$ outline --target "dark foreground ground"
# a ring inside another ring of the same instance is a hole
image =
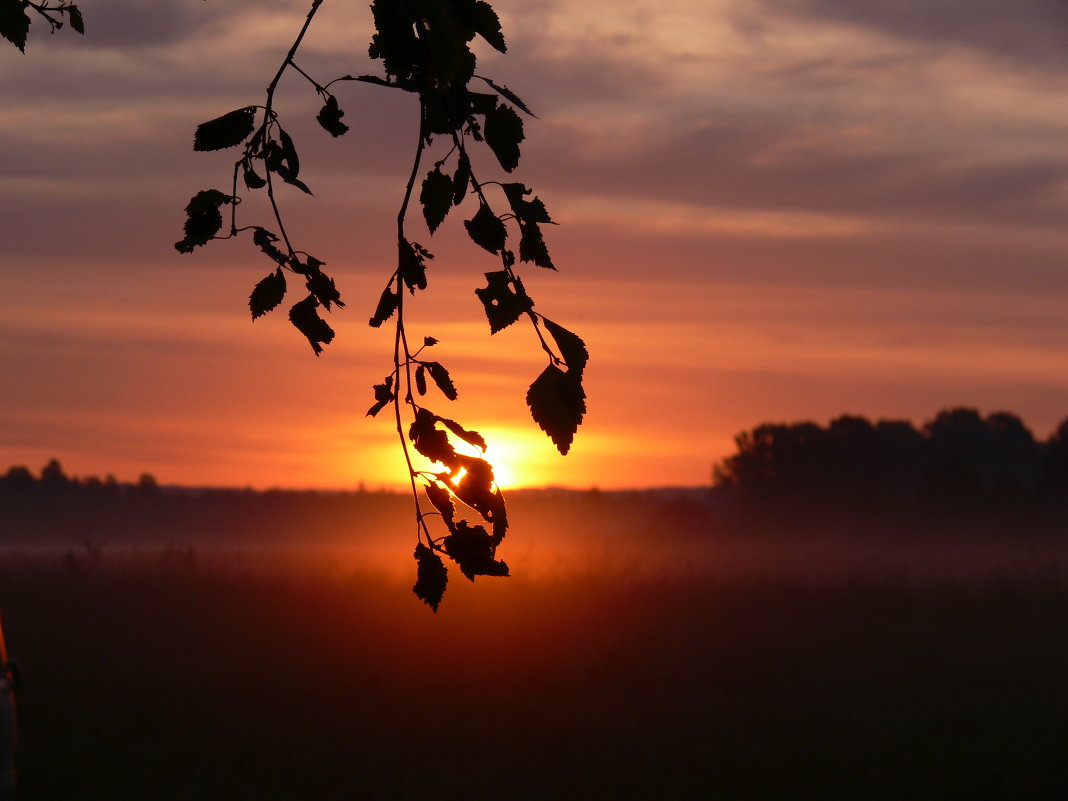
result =
[[[0,563],[0,603],[11,652],[21,661],[25,682],[19,698],[22,801],[45,799],[228,799],[539,799],[910,799],[1068,799],[1068,594],[1055,569],[1037,577],[939,581],[898,576],[653,578],[628,573],[452,582],[440,613],[432,615],[400,580],[359,573],[245,569],[200,558],[193,564],[148,555],[132,561],[107,557],[94,564],[48,557]]]

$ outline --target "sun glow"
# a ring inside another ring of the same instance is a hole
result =
[[[487,429],[481,430],[489,446],[484,454],[474,447],[462,442],[454,443],[457,451],[469,455],[482,457],[492,465],[496,485],[502,489],[537,486],[550,483],[547,466],[542,463],[551,455],[545,443],[533,433],[524,432],[518,429]]]

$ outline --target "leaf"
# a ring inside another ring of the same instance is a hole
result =
[[[522,222],[520,226],[521,235],[519,253],[521,261],[531,262],[543,268],[556,270],[553,264],[538,224]]]
[[[344,308],[345,304],[341,299],[334,280],[317,269],[312,272],[306,282],[306,287],[329,312],[332,303],[340,308]]]
[[[408,436],[417,452],[431,460],[445,465],[451,468],[456,462],[458,456],[448,439],[447,433],[436,428],[437,417],[423,407],[417,410],[415,418],[408,431]]]
[[[0,0],[0,35],[15,45],[18,49],[24,53],[30,24],[30,20],[23,4],[17,0]]]
[[[455,421],[445,418],[439,416],[437,419],[456,435],[473,446],[484,452],[487,448],[487,444],[485,440],[478,432],[466,430]]]
[[[588,350],[583,340],[572,332],[560,326],[547,318],[541,317],[542,321],[560,349],[561,356],[571,372],[575,374],[580,379],[589,358]]]
[[[369,326],[378,328],[387,320],[391,317],[398,307],[399,301],[399,295],[395,293],[387,286],[381,296],[374,315],[369,321]]]
[[[444,522],[449,529],[453,530],[455,525],[454,520],[455,508],[451,495],[448,490],[439,484],[435,482],[425,485],[424,490],[427,496],[435,508],[441,515]]]
[[[477,244],[492,253],[499,253],[504,247],[507,235],[507,230],[504,222],[495,215],[487,204],[481,203],[478,211],[472,219],[464,222],[465,227],[471,239]]]
[[[477,75],[493,89],[527,114],[532,117],[536,117],[519,97],[505,86],[496,83],[488,78]]]
[[[253,234],[253,243],[263,252],[275,261],[280,265],[284,265],[289,261],[289,257],[272,244],[278,241],[278,237],[271,232],[261,227],[255,226]]]
[[[427,386],[425,372],[426,374],[425,366],[421,363],[416,370],[415,378],[417,391],[420,396],[425,396],[427,391]]]
[[[267,186],[267,181],[262,177],[250,166],[246,166],[243,173],[244,182],[247,188],[251,190],[256,190]]]
[[[447,569],[440,557],[424,544],[420,542],[415,549],[414,556],[417,561],[417,580],[412,590],[416,595],[436,612],[442,600],[447,584]]]
[[[486,115],[485,120],[484,134],[486,142],[494,153],[502,168],[509,172],[513,171],[518,165],[520,157],[519,143],[524,140],[523,122],[517,113],[508,106],[500,105],[493,112]]]
[[[236,146],[244,142],[254,130],[256,106],[246,106],[199,125],[195,132],[193,150],[198,151],[212,151]]]
[[[472,179],[472,174],[470,161],[466,154],[461,152],[458,163],[456,172],[453,177],[453,205],[459,206],[466,197],[468,187]]]
[[[234,197],[213,189],[199,191],[190,201],[186,208],[187,219],[184,226],[185,238],[175,243],[175,248],[181,253],[189,253],[197,246],[202,246],[212,239],[222,227],[223,222],[220,210],[220,205],[232,203]]]
[[[290,177],[288,178],[279,170],[275,170],[288,182],[296,180],[300,170],[299,158],[293,142],[291,138],[286,131],[279,126],[278,131],[281,148],[281,159],[285,166]]]
[[[423,254],[425,250],[401,238],[399,245],[399,252],[398,273],[405,284],[412,293],[417,289],[424,290],[427,286],[424,259]]]
[[[454,474],[462,467],[465,471],[461,478],[454,480],[451,475],[444,478],[455,495],[465,504],[479,512],[486,521],[492,523],[501,540],[507,525],[505,507],[503,496],[495,487],[493,469],[489,462],[482,458],[457,454],[454,461],[453,470]]]
[[[426,367],[435,383],[441,392],[450,400],[457,400],[458,394],[447,369],[439,362],[433,361],[423,363]]]
[[[459,521],[456,525],[456,531],[445,537],[442,543],[444,550],[458,565],[461,571],[469,580],[474,581],[475,577],[480,575],[506,577],[510,574],[505,561],[495,559],[495,541],[481,525],[470,526],[466,521]]]
[[[374,385],[374,394],[377,402],[369,409],[365,416],[376,416],[379,411],[389,403],[394,400],[395,396],[392,390],[392,376],[388,376],[383,383]]]
[[[436,168],[428,173],[422,184],[420,196],[424,217],[432,235],[445,218],[452,205],[453,195],[453,179]]]
[[[272,170],[286,183],[296,187],[309,195],[314,194],[306,184],[295,176],[284,164],[279,164]]]
[[[543,202],[536,196],[531,200],[526,200],[526,196],[532,194],[532,190],[521,183],[515,182],[502,184],[502,188],[516,217],[522,222],[529,223],[553,223]]]
[[[79,8],[74,5],[66,6],[68,14],[71,27],[78,33],[84,35],[85,31],[83,18]]]
[[[573,373],[563,371],[554,365],[549,365],[530,386],[526,397],[533,419],[555,444],[561,454],[566,455],[586,411],[585,397],[580,378]]]
[[[301,333],[305,335],[316,355],[320,355],[323,349],[320,343],[329,344],[334,336],[334,331],[318,314],[317,309],[319,302],[312,294],[295,305],[290,310],[289,317],[292,323]]]
[[[483,304],[490,325],[491,333],[495,333],[517,321],[520,316],[533,308],[533,302],[526,294],[519,279],[515,279],[514,284],[516,291],[512,289],[513,281],[507,272],[502,270],[485,274],[488,286],[474,291]]]
[[[424,339],[424,347],[430,347],[438,344],[438,340],[433,337],[427,336]]]
[[[257,319],[280,304],[284,297],[286,290],[286,280],[282,268],[278,268],[274,271],[257,283],[251,294],[249,302],[253,321]]]
[[[476,32],[480,35],[495,49],[502,53],[506,53],[507,49],[501,28],[499,17],[489,3],[483,0],[479,0],[474,5],[472,19]]]
[[[321,109],[316,118],[320,125],[335,138],[341,136],[349,130],[349,126],[340,120],[344,115],[344,111],[340,109],[336,96],[330,95]]]

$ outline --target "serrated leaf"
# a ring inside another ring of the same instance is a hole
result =
[[[445,218],[452,205],[453,195],[453,179],[436,168],[428,173],[422,184],[420,195],[420,200],[427,225],[432,235]]]
[[[453,205],[459,206],[466,197],[467,191],[472,179],[472,174],[470,161],[465,153],[461,153],[458,162],[457,169],[453,177]]]
[[[1,0],[0,5],[0,35],[15,45],[18,49],[24,53],[30,24],[30,20],[23,4],[15,0]]]
[[[566,455],[586,411],[585,397],[580,378],[573,373],[563,371],[554,365],[549,365],[530,386],[526,397],[533,419],[555,444],[561,454]]]
[[[278,241],[278,237],[271,232],[261,227],[255,226],[253,233],[253,243],[257,247],[264,253],[280,265],[284,265],[289,261],[289,257],[276,247],[274,243]]]
[[[399,295],[387,287],[381,295],[374,315],[369,321],[369,326],[378,328],[387,320],[391,317],[398,307],[399,301]]]
[[[335,138],[341,136],[349,130],[349,126],[340,120],[344,115],[344,111],[340,109],[336,97],[330,94],[316,118],[320,125]]]
[[[495,49],[502,53],[506,53],[507,49],[501,28],[501,24],[498,16],[490,4],[482,0],[478,0],[472,10],[472,22],[476,32],[480,35]]]
[[[408,436],[417,452],[434,462],[438,462],[450,467],[456,463],[457,455],[447,436],[446,432],[436,428],[437,417],[424,408],[419,408],[408,432]]]
[[[455,400],[459,396],[447,369],[439,362],[433,361],[423,363],[426,367],[435,383],[441,392],[450,400]]]
[[[496,543],[481,525],[470,526],[466,521],[458,521],[455,532],[444,538],[442,545],[449,557],[455,561],[464,575],[472,582],[478,575],[505,577],[509,575],[507,563],[494,559]]]
[[[481,514],[484,520],[493,524],[497,542],[503,539],[507,524],[506,510],[503,496],[495,486],[493,469],[489,462],[482,458],[457,454],[452,469],[455,476],[462,467],[464,471],[462,476],[456,479],[449,475],[443,479],[455,495],[464,503]]]
[[[542,321],[560,349],[561,356],[571,372],[580,378],[589,359],[588,349],[582,339],[572,332],[555,323],[547,318],[541,317]]]
[[[256,284],[250,296],[249,304],[253,321],[257,319],[278,306],[283,299],[287,288],[284,273],[279,267]]]
[[[525,223],[520,223],[521,235],[519,253],[520,259],[525,262],[531,262],[546,269],[556,269],[553,264],[539,226],[537,223]]]
[[[427,283],[424,260],[425,250],[403,239],[399,243],[398,273],[406,286],[413,294],[416,289],[423,290],[427,288]]]
[[[455,507],[451,495],[448,490],[435,482],[425,485],[424,490],[428,498],[441,516],[447,527],[451,530],[454,528],[454,523]]]
[[[502,270],[485,274],[488,286],[474,291],[482,302],[490,325],[491,333],[495,333],[517,321],[520,316],[533,308],[533,301],[526,295],[519,278],[513,282],[507,272]]]
[[[537,118],[524,102],[513,92],[504,85],[498,84],[488,78],[481,76],[476,76],[479,77],[498,93],[525,113],[532,117]]]
[[[320,343],[329,344],[334,336],[334,331],[319,315],[317,311],[320,302],[312,295],[294,305],[290,310],[289,317],[292,323],[308,340],[313,350],[317,356],[321,354],[323,349]]]
[[[427,391],[427,385],[425,373],[426,371],[424,365],[420,364],[416,370],[415,379],[417,391],[420,396],[425,396]]]
[[[329,312],[332,304],[343,309],[345,305],[341,298],[333,279],[317,269],[311,271],[306,283],[308,289]]]
[[[244,142],[254,130],[256,106],[248,106],[227,113],[219,117],[199,125],[195,132],[193,150],[198,151],[212,151],[236,146]]]
[[[233,197],[217,190],[202,190],[191,199],[185,210],[187,217],[184,227],[185,238],[175,243],[175,248],[181,253],[189,253],[197,246],[202,246],[212,239],[221,228],[223,223],[220,206],[232,202]]]
[[[504,247],[507,236],[507,229],[503,221],[496,216],[487,204],[481,203],[478,211],[472,219],[464,222],[465,227],[471,239],[477,244],[492,253],[499,253]]]
[[[526,196],[532,194],[532,190],[528,188],[522,183],[514,182],[501,185],[512,210],[520,222],[533,223],[553,223],[543,202],[536,196],[527,201]]]
[[[509,172],[513,171],[518,165],[520,157],[519,144],[524,140],[523,121],[510,106],[499,105],[490,113],[486,114],[484,130],[485,141],[494,153],[502,168]]]
[[[447,584],[447,569],[440,557],[424,544],[419,543],[415,549],[414,556],[417,562],[417,580],[413,588],[414,593],[436,613],[442,600]]]
[[[455,421],[438,416],[438,420],[448,428],[453,433],[468,443],[484,452],[487,448],[487,444],[485,440],[478,432],[465,429]]]

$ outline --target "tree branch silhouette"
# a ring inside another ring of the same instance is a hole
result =
[[[373,417],[390,405],[409,476],[415,509],[417,578],[414,593],[436,611],[444,593],[448,575],[442,555],[453,561],[467,578],[508,575],[508,566],[495,555],[508,527],[505,504],[481,435],[423,405],[431,382],[450,402],[459,396],[451,375],[443,363],[423,357],[425,349],[439,344],[431,335],[413,352],[407,328],[405,297],[427,289],[427,268],[434,255],[407,234],[408,215],[416,194],[431,237],[452,210],[474,194],[479,208],[463,225],[473,242],[499,259],[500,269],[485,273],[486,286],[477,289],[492,335],[526,316],[549,363],[525,393],[532,418],[565,455],[586,412],[582,377],[589,355],[581,338],[537,312],[517,272],[517,262],[555,270],[540,226],[554,223],[541,200],[522,182],[478,181],[468,149],[472,142],[485,146],[506,173],[516,170],[525,133],[520,113],[534,117],[527,105],[510,89],[475,73],[476,57],[470,45],[478,37],[503,54],[507,49],[497,13],[485,0],[373,0],[371,7],[375,28],[368,55],[382,62],[384,75],[344,75],[322,84],[294,61],[323,0],[313,0],[307,17],[266,91],[265,104],[242,107],[197,126],[193,149],[206,152],[244,146],[234,168],[230,194],[214,189],[200,190],[186,206],[185,236],[174,247],[186,254],[211,241],[251,232],[253,244],[273,262],[273,270],[254,287],[249,302],[253,320],[281,305],[293,276],[303,279],[309,295],[292,306],[288,317],[319,356],[335,334],[318,310],[344,306],[333,279],[322,270],[326,263],[293,246],[277,196],[281,183],[312,194],[301,178],[298,153],[275,108],[275,91],[289,68],[305,79],[325,102],[315,119],[335,139],[347,132],[343,110],[329,87],[340,81],[355,81],[414,94],[418,97],[418,138],[397,216],[397,265],[387,280],[369,325],[375,328],[394,320],[392,370],[373,388],[374,402],[366,414]],[[238,226],[239,177],[249,193],[265,189],[274,221],[273,231],[258,225]],[[451,146],[418,183],[429,152],[439,137]],[[479,525],[456,519],[456,501],[482,518]],[[486,190],[495,187],[508,211],[496,213]],[[446,533],[435,537],[426,519],[439,516]],[[417,470],[412,451],[439,467]],[[455,450],[457,441],[473,446],[480,455],[471,456]],[[223,235],[222,206],[229,206],[229,231]],[[491,91],[475,92],[469,85],[475,77]],[[517,236],[518,246],[509,248],[509,228]],[[423,509],[420,485],[433,510]]]

